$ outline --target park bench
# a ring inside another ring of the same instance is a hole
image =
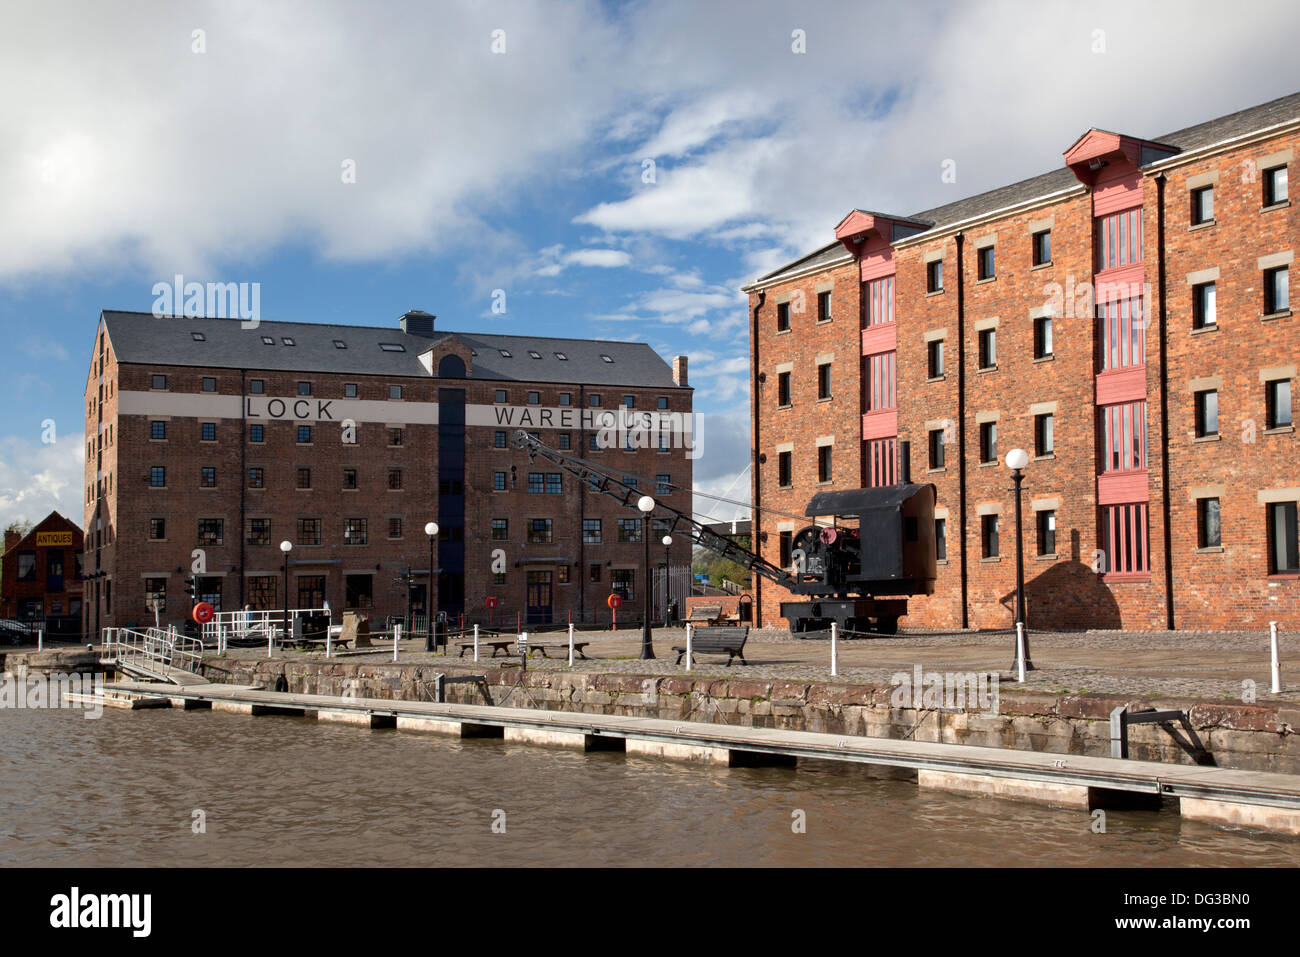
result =
[[[342,625],[329,625],[331,648],[347,648],[351,642],[351,638],[342,636],[343,629]],[[322,636],[313,636],[299,638],[296,643],[300,647],[310,648],[317,646],[325,647],[326,643],[326,638]]]
[[[717,624],[722,616],[722,605],[697,605],[691,608],[686,621],[692,624],[699,624],[712,625]]]
[[[739,658],[742,664],[748,665],[743,656],[743,650],[750,628],[746,626],[742,627],[727,626],[725,627],[700,627],[693,630],[691,648],[692,656],[697,658],[700,653],[728,655],[727,666],[729,667],[734,658]],[[676,663],[680,664],[687,648],[682,646],[671,649],[679,654]]]
[[[478,643],[480,648],[492,647],[492,657],[496,656],[499,650],[504,655],[509,656],[511,648],[517,643],[514,638],[503,640],[480,639]],[[472,650],[475,646],[475,641],[458,642],[460,650],[459,657],[464,657],[466,650]]]
[[[562,644],[529,644],[529,652],[534,655],[539,651],[544,658],[550,658],[549,650],[558,652],[560,657],[567,657],[569,645],[566,641]],[[589,660],[584,650],[591,642],[574,642],[573,647],[576,654],[584,660]]]

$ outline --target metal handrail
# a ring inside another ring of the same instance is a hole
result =
[[[332,610],[321,608],[245,610],[217,612],[212,620],[202,625],[202,642],[205,646],[214,645],[219,649],[224,649],[226,640],[231,637],[243,639],[253,636],[264,638],[269,633],[278,635],[283,629],[283,622],[286,616],[290,619],[307,615],[315,616],[325,614],[330,615],[332,623]]]
[[[203,644],[198,640],[175,632],[157,628],[149,628],[142,632],[126,628],[109,627],[103,630],[101,649],[102,657],[126,666],[134,666],[147,671],[156,670],[156,666],[175,668],[197,674],[201,671]]]

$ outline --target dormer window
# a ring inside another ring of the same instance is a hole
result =
[[[261,336],[263,344],[274,345],[275,341],[273,337],[267,336]]]
[[[567,355],[561,352],[555,352],[554,355],[556,359],[563,361],[567,361]]]
[[[347,347],[346,343],[342,340],[336,339],[333,342],[335,349],[346,349]]]
[[[540,360],[542,357],[540,353],[536,351],[529,350],[529,356],[534,359]]]
[[[283,345],[288,346],[294,346],[296,341],[291,337],[281,337],[281,341]]]
[[[191,332],[192,340],[201,342],[206,341],[204,333],[199,332]]]
[[[404,346],[398,343],[382,342],[379,345],[382,351],[402,353],[406,351]]]
[[[610,356],[605,354],[601,354],[600,358],[607,363],[613,363],[614,359]]]
[[[512,355],[510,351],[506,349],[499,349],[500,355],[504,358],[512,358]]]

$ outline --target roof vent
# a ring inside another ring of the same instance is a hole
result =
[[[434,336],[434,325],[436,317],[421,310],[410,310],[401,316],[399,322],[402,331],[410,335],[429,337]]]

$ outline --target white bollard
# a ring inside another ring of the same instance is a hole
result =
[[[574,663],[574,632],[572,622],[569,622],[568,627],[568,636],[569,646],[568,663],[569,667],[572,667]]]
[[[328,660],[331,657],[332,653],[332,626],[327,624],[326,641],[326,656]]]
[[[1270,621],[1271,647],[1271,675],[1272,693],[1277,694],[1281,693],[1279,641],[1276,621]]]
[[[837,622],[831,621],[831,676],[837,676],[838,670],[837,647],[837,641],[838,631]]]
[[[273,654],[274,629],[268,624],[268,637],[267,658],[272,658]]]
[[[686,657],[687,671],[690,671],[692,667],[692,654],[693,628],[692,624],[688,622],[686,626]]]
[[[43,650],[43,628],[38,630],[38,651]]]
[[[395,624],[393,634],[393,660],[394,662],[398,661],[398,643],[400,639],[401,631],[401,624]]]
[[[479,626],[476,622],[474,625],[474,661],[476,664],[479,660]]]
[[[1016,621],[1017,641],[1017,654],[1018,682],[1023,683],[1025,680],[1025,657],[1024,634],[1024,626],[1022,621]]]

